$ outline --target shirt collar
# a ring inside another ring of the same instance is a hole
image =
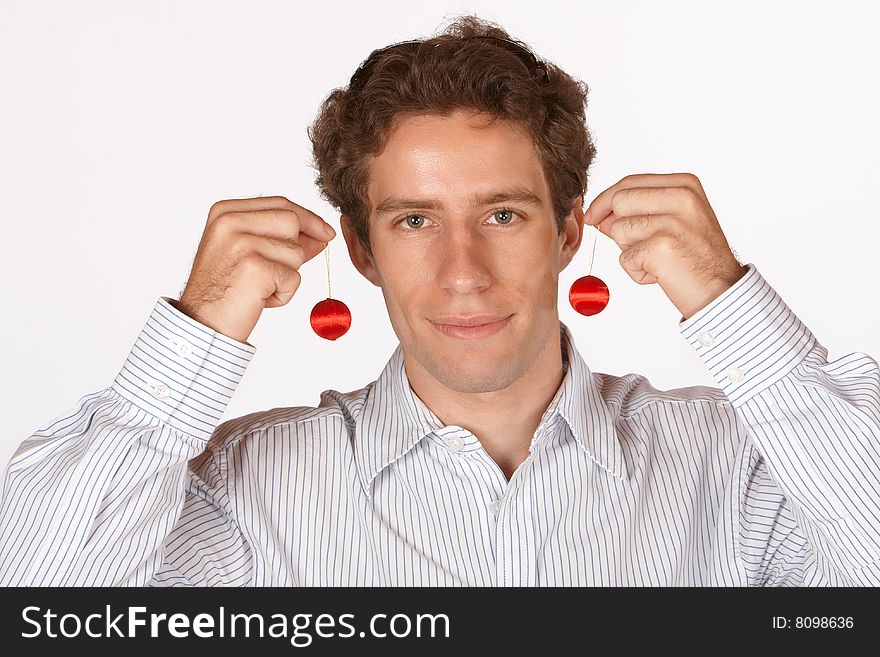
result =
[[[402,345],[398,345],[384,369],[369,391],[362,409],[355,419],[355,455],[357,468],[364,491],[371,499],[373,482],[378,473],[404,455],[427,435],[433,432],[441,433],[448,428],[413,391],[405,372]],[[603,398],[598,375],[592,373],[575,347],[573,337],[567,326],[560,320],[560,336],[563,359],[566,370],[562,383],[542,417],[537,434],[554,420],[558,413],[565,421],[578,445],[594,462],[619,479],[624,480],[628,477],[624,455],[615,430],[615,411]]]

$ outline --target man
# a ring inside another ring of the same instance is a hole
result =
[[[36,585],[856,585],[880,583],[880,371],[875,360],[857,352],[828,363],[826,351],[756,270],[734,259],[697,177],[687,174],[629,176],[594,199],[585,216],[581,209],[593,147],[584,122],[585,89],[553,65],[542,63],[496,27],[466,16],[435,39],[376,50],[344,88],[329,95],[311,132],[321,192],[341,211],[343,234],[355,267],[381,290],[400,345],[377,380],[354,392],[323,391],[319,407],[278,408],[217,424],[255,349],[246,341],[264,309],[289,303],[299,284],[298,268],[333,238],[323,219],[283,197],[221,201],[213,206],[182,299],[161,297],[114,383],[35,432],[16,452],[5,475],[0,520],[0,583]],[[658,283],[681,314],[680,329],[721,385],[657,391],[643,376],[591,373],[557,313],[558,277],[579,247],[586,222],[621,245],[621,265],[639,284]]]

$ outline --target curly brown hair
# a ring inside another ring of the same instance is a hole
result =
[[[372,255],[369,236],[370,207],[367,194],[370,158],[381,153],[394,127],[403,119],[415,115],[447,116],[460,109],[484,113],[493,119],[511,119],[526,127],[533,139],[548,181],[558,232],[562,232],[565,218],[571,211],[574,200],[586,192],[588,169],[595,155],[595,145],[585,122],[588,87],[552,64],[538,60],[526,44],[512,39],[502,27],[471,15],[456,17],[443,33],[428,39],[375,50],[354,74],[347,87],[334,89],[325,99],[313,124],[306,130],[313,147],[313,164],[318,174],[315,181],[323,198],[348,218],[361,244]]]

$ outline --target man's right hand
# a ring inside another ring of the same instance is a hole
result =
[[[221,200],[211,207],[188,281],[176,306],[183,313],[218,332],[240,342],[246,342],[264,309],[287,305],[300,285],[299,267],[322,251],[335,234],[332,228],[319,216],[281,196]]]

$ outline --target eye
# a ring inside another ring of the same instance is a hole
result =
[[[510,209],[504,208],[495,210],[491,215],[498,221],[500,225],[509,225],[514,222],[514,217],[519,215],[519,214]]]
[[[422,215],[414,214],[410,214],[403,218],[397,223],[404,224],[408,228],[412,228],[416,229],[420,228],[424,225],[426,218]],[[411,220],[416,220],[413,222],[409,221]]]

